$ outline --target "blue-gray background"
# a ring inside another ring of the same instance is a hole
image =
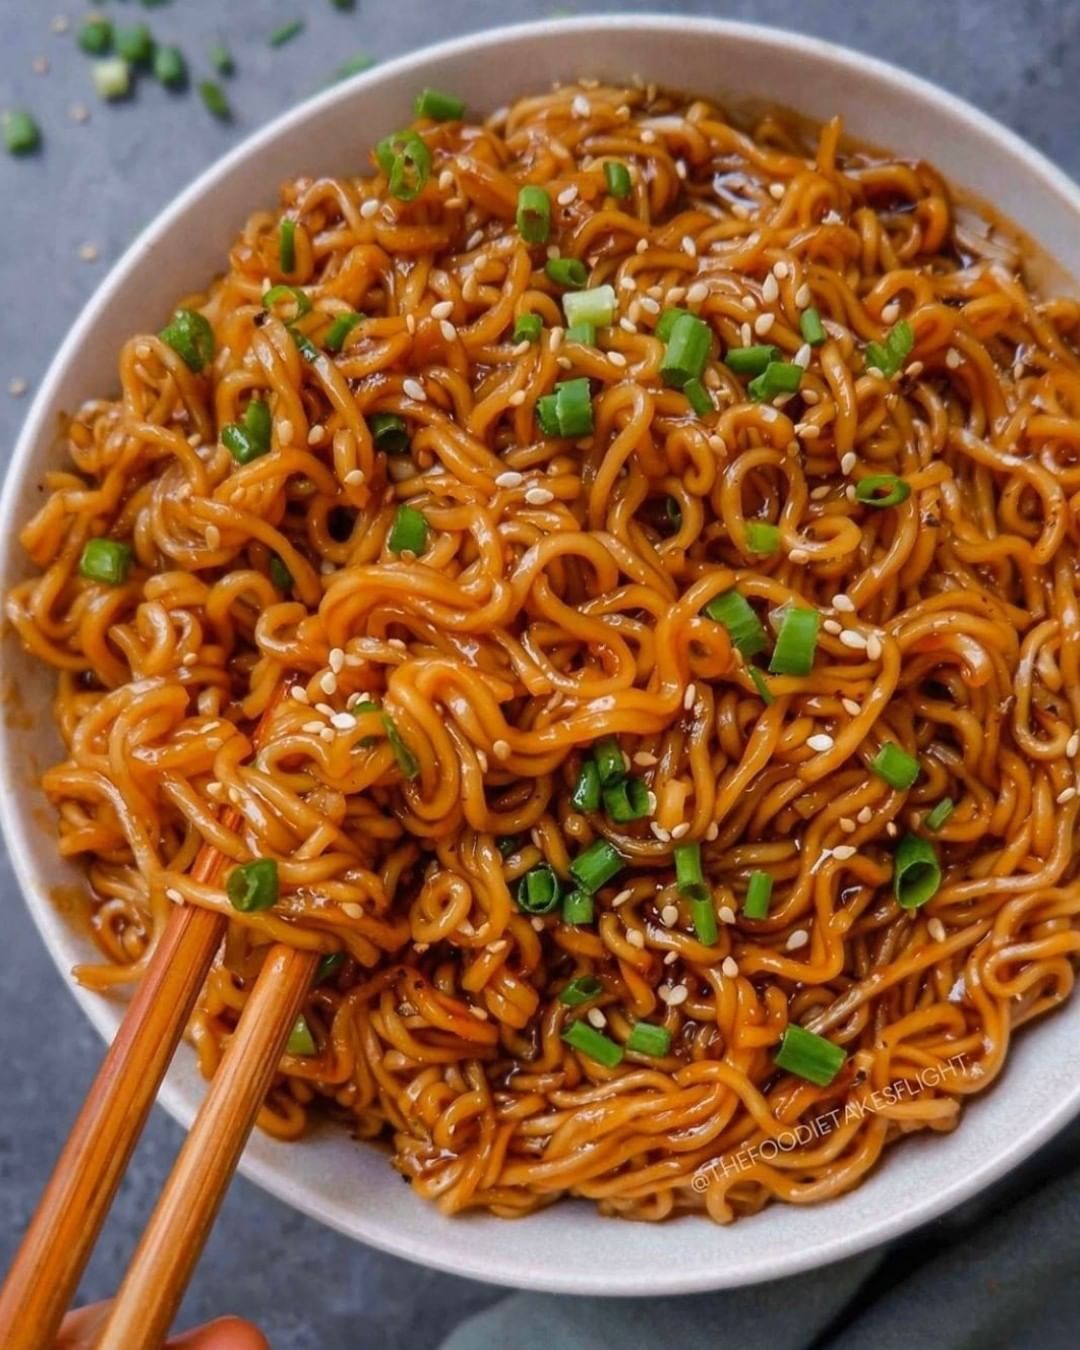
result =
[[[146,79],[128,104],[104,106],[92,94],[88,63],[73,38],[89,7],[75,0],[0,0],[0,105],[31,108],[46,134],[43,154],[16,162],[0,154],[0,454],[8,456],[27,402],[8,393],[12,380],[38,383],[59,340],[112,261],[179,188],[244,135],[319,86],[336,67],[355,53],[381,59],[469,30],[561,12],[674,10],[749,19],[813,33],[892,60],[968,98],[1036,143],[1075,176],[1080,176],[1076,110],[1080,76],[1080,2],[1061,0],[745,0],[735,3],[537,5],[518,0],[358,0],[352,12],[340,12],[327,0],[179,0],[148,10],[115,0],[101,6],[117,21],[148,20],[159,37],[183,47],[196,73],[205,73],[205,52],[212,41],[225,40],[236,56],[237,75],[227,86],[236,117],[229,126],[212,122],[193,95],[169,95]],[[233,1310],[262,1324],[277,1350],[336,1350],[367,1345],[418,1350],[435,1345],[463,1315],[503,1296],[497,1290],[427,1271],[354,1245],[236,1180],[184,1307],[184,1322]],[[0,1268],[5,1266],[102,1051],[55,972],[25,914],[5,859],[0,866],[0,1065]],[[86,1298],[108,1294],[176,1151],[180,1131],[158,1110],[152,1119],[83,1286]],[[298,15],[306,18],[305,32],[279,51],[267,46],[267,33]],[[92,115],[80,126],[68,116],[74,103],[83,103]],[[71,20],[71,31],[58,35],[50,25],[61,13]],[[79,249],[89,243],[98,250],[98,261],[82,261]],[[507,1241],[528,1240],[522,1230],[508,1226]],[[34,73],[34,58],[46,58],[48,73]]]

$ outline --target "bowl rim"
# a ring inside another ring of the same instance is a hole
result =
[[[1013,131],[963,99],[898,66],[840,44],[781,28],[726,19],[651,12],[601,14],[500,25],[404,53],[301,101],[257,129],[196,176],[137,235],[91,295],[54,356],[28,410],[11,457],[0,494],[0,537],[15,539],[24,510],[20,494],[43,438],[51,438],[50,425],[64,372],[128,275],[139,267],[189,206],[284,134],[362,91],[398,76],[419,73],[431,62],[460,55],[495,51],[505,43],[558,35],[619,31],[659,37],[675,28],[711,41],[727,39],[814,57],[886,86],[994,143],[1006,162],[1018,159],[1080,219],[1080,188],[1044,154]],[[624,1296],[702,1292],[787,1277],[861,1253],[927,1223],[998,1180],[1059,1131],[1080,1109],[1080,1077],[1039,1119],[1027,1121],[986,1162],[877,1221],[872,1231],[845,1231],[840,1221],[829,1238],[778,1254],[758,1271],[739,1269],[731,1279],[721,1262],[710,1274],[691,1276],[659,1264],[647,1272],[619,1276],[590,1263],[565,1263],[563,1270],[538,1269],[511,1257],[500,1263],[470,1261],[467,1240],[454,1249],[438,1238],[424,1246],[395,1232],[393,1224],[373,1214],[361,1233],[324,1209],[303,1183],[292,1181],[286,1169],[246,1150],[238,1170],[275,1198],[353,1239],[430,1268],[491,1283],[560,1293]],[[68,923],[40,896],[32,853],[12,802],[18,791],[9,755],[0,753],[0,823],[22,897],[64,982],[96,1030],[107,1042],[115,1032],[115,1003],[74,983],[58,944]],[[157,1100],[186,1129],[196,1107],[167,1079]]]

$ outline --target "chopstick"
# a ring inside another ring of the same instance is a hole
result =
[[[0,1345],[6,1350],[40,1350],[52,1346],[163,1079],[227,927],[225,916],[184,904],[174,908],[51,1175],[0,1291]],[[225,866],[225,857],[213,846],[204,844],[191,871],[194,879],[212,885]],[[288,685],[282,680],[263,713],[253,738],[258,747]],[[230,829],[240,825],[240,814],[229,806],[222,819]]]

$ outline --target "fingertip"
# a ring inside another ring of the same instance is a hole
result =
[[[177,1350],[271,1350],[268,1340],[254,1325],[235,1316],[226,1316],[186,1333],[169,1344]]]

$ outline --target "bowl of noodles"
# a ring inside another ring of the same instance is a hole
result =
[[[131,247],[73,328],[32,408],[5,484],[3,822],[33,918],[89,1017],[107,1037],[177,902],[226,914],[229,929],[163,1097],[188,1122],[272,941],[318,952],[319,969],[241,1166],[248,1177],[342,1232],[420,1262],[481,1279],[574,1293],[671,1293],[753,1283],[847,1256],[926,1221],[1012,1167],[1067,1120],[1080,1103],[1072,990],[1080,894],[1075,846],[1080,713],[1075,487],[1080,406],[1078,190],[1038,154],[970,108],[893,68],[809,39],[736,24],[660,17],[580,19],[480,34],[392,62],[291,111],[207,172]],[[191,868],[206,842],[228,863],[212,881]]]

